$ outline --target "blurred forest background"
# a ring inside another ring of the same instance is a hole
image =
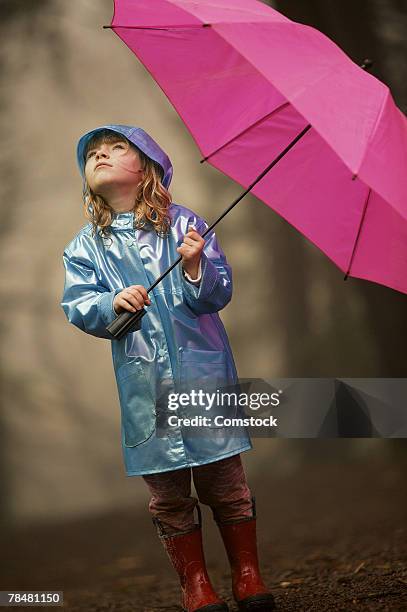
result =
[[[177,113],[148,73],[113,32],[101,28],[112,20],[112,0],[1,0],[1,57],[1,198],[2,202],[1,245],[1,350],[2,408],[0,418],[0,525],[5,527],[146,505],[148,497],[140,478],[126,478],[121,456],[118,401],[108,341],[88,336],[68,324],[59,304],[63,287],[62,251],[83,224],[80,177],[75,162],[75,145],[80,134],[104,122],[138,124],[154,136],[171,157],[175,172],[171,191],[174,201],[192,208],[211,222],[243,189],[213,168],[200,164],[200,153]],[[234,272],[234,298],[221,315],[228,332],[240,377],[406,377],[407,296],[381,286],[355,279],[343,280],[343,274],[317,249],[255,197],[246,197],[217,228],[217,234]],[[390,86],[399,108],[407,109],[407,6],[404,0],[277,0],[270,4],[290,18],[313,26],[330,36],[358,65],[367,57],[374,59],[373,74]],[[308,461],[335,462],[379,456],[392,474],[404,468],[405,440],[286,440],[254,439],[255,451],[243,455],[249,478],[273,479],[273,472],[290,476],[301,473]]]

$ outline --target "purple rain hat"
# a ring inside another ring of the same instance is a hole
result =
[[[156,162],[162,167],[164,174],[162,183],[168,190],[173,174],[173,168],[169,158],[153,138],[146,133],[142,128],[124,125],[104,125],[88,132],[79,139],[77,147],[77,160],[82,177],[84,178],[84,170],[85,164],[84,153],[88,142],[96,133],[104,129],[108,129],[126,137],[132,143],[145,153],[149,157]]]

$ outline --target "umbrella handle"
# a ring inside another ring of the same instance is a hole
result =
[[[114,339],[119,340],[123,337],[128,333],[134,331],[139,331],[141,328],[141,318],[145,315],[147,311],[143,308],[134,313],[134,312],[125,311],[119,314],[114,321],[107,326],[106,329],[112,336]]]

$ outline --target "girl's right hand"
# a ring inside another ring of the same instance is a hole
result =
[[[140,285],[131,285],[120,292],[116,295],[113,301],[113,307],[117,315],[124,310],[134,312],[143,308],[145,304],[150,305],[151,301],[144,286]]]

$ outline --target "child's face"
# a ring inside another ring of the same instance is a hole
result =
[[[143,176],[142,165],[137,150],[131,146],[126,141],[120,140],[112,142],[100,142],[90,148],[86,153],[85,166],[85,177],[90,187],[94,193],[106,198],[114,197],[115,193],[128,188],[136,188]]]

